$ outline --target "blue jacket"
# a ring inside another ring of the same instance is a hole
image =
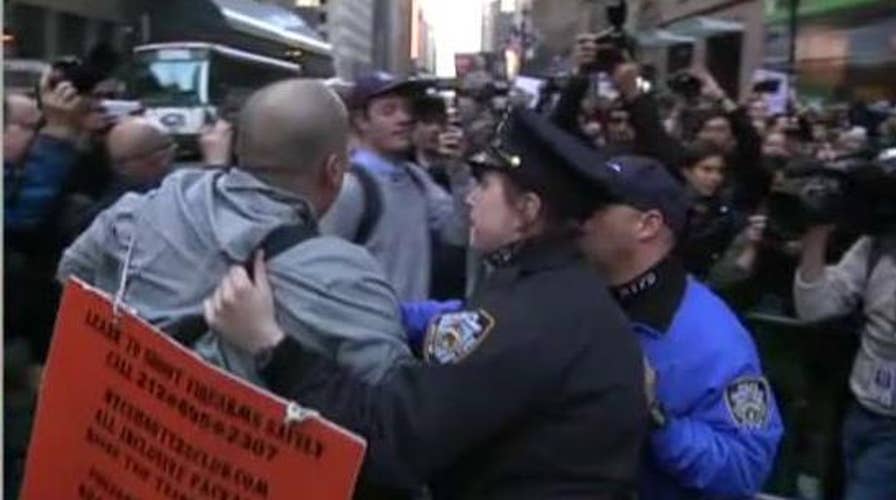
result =
[[[26,231],[38,229],[46,223],[57,206],[77,155],[74,146],[69,142],[39,134],[32,145],[26,157],[24,166],[19,168],[4,163],[4,229],[8,231]]]
[[[628,286],[629,298],[627,307],[649,362],[657,373],[657,397],[664,409],[667,424],[652,431],[644,458],[640,498],[647,499],[751,498],[760,491],[772,468],[783,427],[771,389],[764,376],[752,338],[726,304],[702,284],[687,276],[677,263],[665,263],[650,272],[654,275],[640,278],[640,286]],[[651,303],[650,307],[638,307],[638,301]]]

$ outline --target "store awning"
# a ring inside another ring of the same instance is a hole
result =
[[[305,50],[328,54],[332,53],[332,45],[323,40],[301,17],[280,6],[268,4],[263,4],[253,0],[212,0],[228,23],[233,29],[252,36],[288,45]]]
[[[744,31],[744,24],[739,22],[703,16],[699,16],[674,22],[664,28],[677,35],[690,37],[703,38],[721,34]]]
[[[696,43],[696,38],[690,36],[680,35],[664,29],[656,29],[637,34],[636,38],[640,46],[651,48],[661,48],[683,43]]]

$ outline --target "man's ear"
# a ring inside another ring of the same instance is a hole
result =
[[[637,230],[637,237],[640,241],[644,241],[654,239],[661,233],[665,223],[663,215],[657,210],[649,210],[641,215]]]
[[[322,171],[323,180],[324,185],[330,188],[334,188],[338,192],[341,188],[343,180],[347,167],[347,160],[345,155],[337,154],[330,154],[324,161]]]

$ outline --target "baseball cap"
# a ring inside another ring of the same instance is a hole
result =
[[[608,160],[597,170],[592,169],[590,178],[601,183],[607,187],[614,202],[628,205],[643,211],[657,210],[662,214],[667,225],[677,234],[681,234],[686,228],[688,216],[689,204],[685,189],[681,182],[671,175],[663,164],[651,158],[639,156],[618,156]]]
[[[428,85],[424,80],[402,79],[390,73],[379,71],[360,76],[356,80],[349,99],[349,106],[355,109],[362,108],[368,104],[371,99],[388,94],[401,94],[412,95],[418,92],[423,92]]]

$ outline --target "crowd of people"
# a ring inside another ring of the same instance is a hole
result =
[[[209,362],[324,415],[367,439],[368,449],[356,498],[749,498],[761,491],[773,468],[785,426],[743,313],[758,309],[811,321],[853,314],[861,340],[850,383],[854,401],[844,419],[845,499],[896,498],[896,218],[888,207],[896,191],[896,160],[882,151],[896,143],[896,112],[876,113],[867,106],[815,109],[792,99],[785,112],[771,115],[761,92],[737,102],[704,70],[689,73],[698,91],[684,96],[646,89],[638,62],[625,61],[610,69],[611,92],[604,91],[593,71],[601,49],[593,35],[582,35],[573,49],[573,70],[562,86],[529,99],[487,80],[463,79],[446,99],[429,82],[376,72],[338,89],[312,79],[285,80],[255,91],[233,121],[210,124],[199,139],[200,159],[186,164],[165,128],[139,115],[112,120],[99,103],[108,84],[80,90],[60,74],[46,74],[36,96],[4,95],[5,370],[5,478],[21,477],[33,401],[47,354],[62,282],[73,276],[121,298],[155,326]],[[803,221],[784,221],[802,208],[781,201],[811,202],[803,185],[818,178],[865,186],[863,224],[854,224],[842,202],[835,214],[808,212]],[[854,182],[852,169],[873,172],[864,183]]]

